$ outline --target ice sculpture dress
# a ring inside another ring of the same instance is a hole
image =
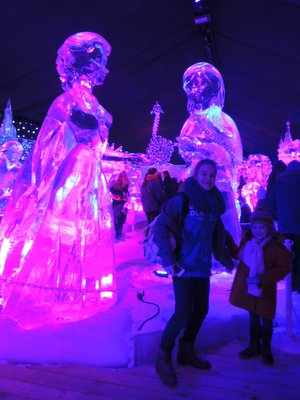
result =
[[[110,196],[100,162],[107,143],[108,130],[112,121],[110,114],[101,106],[88,88],[77,83],[55,100],[49,110],[38,137],[32,157],[32,162],[26,166],[15,188],[1,225],[1,268],[2,292],[6,314],[25,326],[36,325],[51,321],[77,320],[91,315],[99,310],[110,306],[115,300],[114,259],[113,242],[113,227]],[[29,174],[31,181],[28,186],[26,175],[31,167]]]
[[[182,157],[190,166],[189,170],[191,171],[199,160],[207,158],[214,160],[216,162],[218,169],[216,180],[216,185],[223,194],[226,205],[226,211],[222,218],[226,228],[231,234],[237,243],[239,243],[241,231],[238,217],[236,196],[237,184],[237,167],[242,161],[242,146],[240,136],[236,125],[232,118],[222,110],[224,103],[225,92],[223,80],[219,71],[209,63],[200,62],[193,65],[186,70],[183,77],[183,86],[188,98],[188,106],[189,116],[183,126],[179,137],[177,137],[179,152]]]

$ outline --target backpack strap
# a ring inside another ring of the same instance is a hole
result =
[[[189,212],[189,206],[190,202],[189,198],[185,192],[178,192],[172,197],[181,197],[183,205],[182,207],[182,211],[180,221],[180,225],[179,223],[178,227],[180,231],[183,229],[184,221],[187,216]]]

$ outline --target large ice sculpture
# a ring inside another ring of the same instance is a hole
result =
[[[190,166],[189,170],[192,170],[194,166],[200,159],[209,158],[214,160],[218,166],[218,172],[216,184],[223,194],[227,206],[227,210],[223,217],[223,220],[226,228],[237,242],[240,236],[241,231],[238,218],[236,195],[237,187],[237,167],[242,161],[242,146],[240,136],[237,128],[232,118],[222,111],[224,105],[225,91],[223,80],[221,74],[215,67],[208,63],[203,62],[199,62],[189,67],[184,73],[183,78],[183,88],[187,95],[188,101],[187,109],[190,115],[184,124],[179,137],[177,137],[179,152],[185,161]]]
[[[107,143],[109,128],[112,122],[112,117],[100,104],[92,92],[94,86],[102,84],[108,72],[106,65],[111,48],[105,39],[96,33],[84,32],[73,35],[66,40],[58,51],[57,68],[65,92],[52,103],[41,129],[33,152],[32,159],[27,161],[20,172],[2,221],[0,233],[0,249],[2,294],[4,299],[4,313],[28,328],[49,322],[74,321],[90,316],[100,310],[105,310],[115,302],[115,294],[113,228],[110,196],[100,162]]]

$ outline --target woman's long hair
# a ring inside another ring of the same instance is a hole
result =
[[[217,167],[216,162],[210,159],[202,159],[204,160],[200,160],[196,165],[194,169],[193,176],[197,181],[199,170],[203,165],[209,165],[213,167],[214,167],[216,174],[217,172]]]

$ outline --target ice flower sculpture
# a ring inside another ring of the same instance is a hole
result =
[[[189,67],[184,73],[183,78],[183,87],[188,99],[187,107],[189,116],[184,124],[179,137],[177,137],[179,153],[192,170],[195,164],[200,160],[205,158],[209,158],[215,161],[218,167],[218,171],[216,184],[223,194],[227,206],[227,210],[223,217],[223,220],[226,228],[238,242],[240,233],[240,227],[238,219],[237,204],[237,167],[242,161],[242,146],[239,132],[233,119],[222,110],[224,105],[225,91],[223,80],[221,74],[215,67],[208,63],[203,62],[199,62]]]
[[[256,206],[259,199],[258,197],[262,195],[267,189],[268,178],[272,170],[272,164],[268,156],[261,154],[250,154],[242,163],[239,168],[239,174],[244,183],[241,189],[241,194],[244,198],[251,209],[253,211]]]
[[[101,159],[107,144],[109,129],[113,118],[99,103],[97,99],[92,93],[94,87],[103,83],[108,72],[106,66],[111,47],[105,39],[96,33],[84,32],[71,35],[58,50],[57,67],[64,91],[51,105],[41,129],[31,158],[26,160],[15,184],[11,198],[5,211],[0,230],[0,280],[4,302],[3,313],[14,319],[27,328],[41,325],[50,322],[73,321],[88,317],[100,310],[105,310],[115,302],[113,228],[110,196],[105,177],[101,167]]]

